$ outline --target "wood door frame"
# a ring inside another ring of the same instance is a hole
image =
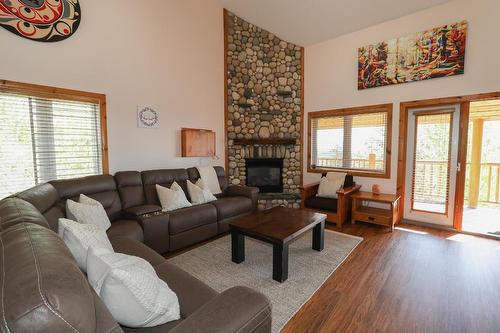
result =
[[[462,231],[462,225],[464,197],[467,156],[467,146],[469,113],[469,107],[471,102],[495,99],[500,99],[500,92],[492,92],[486,93],[460,96],[401,102],[400,107],[398,151],[397,188],[397,193],[402,196],[401,203],[399,221],[402,221],[404,213],[406,171],[407,139],[408,113],[409,109],[428,107],[436,107],[454,104],[460,104],[460,112],[458,140],[458,153],[457,160],[461,167],[457,172],[457,177],[456,181],[453,224],[453,228],[459,231]]]

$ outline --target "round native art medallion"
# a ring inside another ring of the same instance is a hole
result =
[[[0,0],[0,25],[6,29],[20,36],[30,39],[43,42],[55,42],[63,40],[72,35],[77,29],[79,25],[81,17],[81,10],[78,0]]]

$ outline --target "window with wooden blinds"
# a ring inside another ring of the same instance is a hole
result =
[[[412,209],[422,211],[443,214],[448,214],[450,166],[451,160],[451,137],[452,131],[453,113],[447,111],[436,113],[418,113],[415,117],[415,141],[412,192]]]
[[[108,171],[104,156],[103,133],[101,102],[85,96],[76,96],[74,90],[68,97],[60,90],[46,90],[38,86],[15,84],[16,89],[10,89],[3,84],[0,89],[0,198],[10,195],[41,183],[56,179],[62,179],[101,174]],[[22,87],[28,88],[24,93]]]
[[[310,138],[309,147],[309,172],[326,172],[335,170],[348,172],[354,175],[373,177],[390,177],[390,151],[392,116],[392,104],[316,112],[310,114],[309,121]]]

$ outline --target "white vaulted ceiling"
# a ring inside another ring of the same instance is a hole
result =
[[[269,31],[286,40],[302,46],[307,46],[374,25],[450,1],[451,0],[221,0],[225,8],[246,20]]]

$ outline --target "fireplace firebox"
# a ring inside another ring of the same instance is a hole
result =
[[[246,184],[249,186],[258,187],[261,193],[283,193],[283,159],[275,158],[271,158],[269,159],[246,159]]]

